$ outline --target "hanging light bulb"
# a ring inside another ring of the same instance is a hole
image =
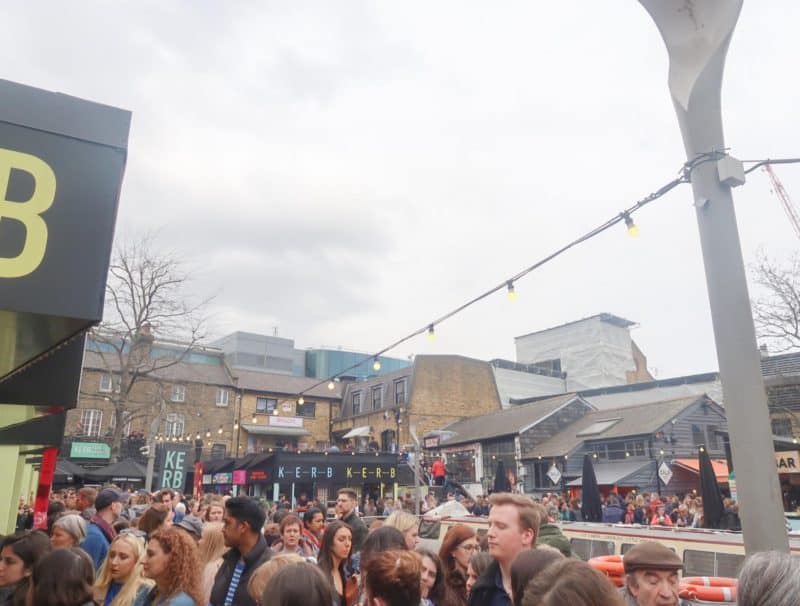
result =
[[[256,424],[258,419],[256,413],[254,412],[251,420],[253,424]]]
[[[207,438],[211,437],[211,434],[210,429],[207,428],[206,435]]]
[[[335,384],[333,380],[329,381],[327,386],[330,391],[334,390],[335,386]]]
[[[517,298],[517,294],[514,285],[513,281],[509,280],[507,283],[507,298],[511,301],[515,301]]]
[[[374,371],[379,371],[381,368],[381,363],[378,358],[379,357],[375,357],[374,360],[372,367]]]
[[[634,222],[632,218],[629,214],[625,213],[624,212],[623,216],[625,223],[629,236],[634,238],[638,236],[640,232],[638,226]]]
[[[303,405],[305,401],[304,400],[303,396],[300,396],[297,402],[299,405]]]
[[[427,335],[427,340],[431,342],[435,341],[436,337],[435,331],[434,328],[434,324],[430,324],[428,328]]]
[[[234,430],[238,430],[239,426],[239,424],[238,420],[235,420],[234,423],[234,427],[233,425]]]
[[[201,435],[198,431],[195,437],[196,441],[197,440],[201,439]]]
[[[223,432],[223,427],[224,426],[220,425],[217,432],[218,434],[222,434]]]

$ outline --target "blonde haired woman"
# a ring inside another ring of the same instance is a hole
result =
[[[202,534],[198,544],[199,554],[203,568],[201,591],[204,599],[204,604],[208,604],[216,575],[223,561],[222,555],[227,551],[224,543],[223,526],[222,522],[208,522],[203,525]]]
[[[142,566],[140,561],[145,551],[144,540],[133,533],[128,532],[117,536],[111,543],[105,560],[99,571],[94,586],[95,600],[102,606],[131,606],[136,598],[145,595],[153,585],[152,581],[145,579],[142,574]]]
[[[409,550],[414,550],[419,542],[419,519],[414,515],[407,512],[398,510],[393,512],[384,522],[384,526],[394,527],[402,533],[405,539],[406,545]]]

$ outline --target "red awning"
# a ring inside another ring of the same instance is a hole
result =
[[[720,459],[712,459],[711,462],[718,483],[728,483],[728,470],[727,461]],[[692,472],[699,476],[699,459],[675,459],[671,462],[674,465]]]

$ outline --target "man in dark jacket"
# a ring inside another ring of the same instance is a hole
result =
[[[555,506],[551,505],[546,509],[542,506],[536,503],[537,510],[542,521],[540,525],[536,540],[536,545],[545,544],[557,549],[566,557],[571,557],[572,553],[570,541],[563,533],[556,523],[558,518],[558,510]]]
[[[271,553],[262,534],[262,530],[266,517],[263,507],[256,501],[247,496],[230,498],[225,505],[225,514],[223,520],[223,532],[225,545],[231,548],[223,557],[223,561],[215,578],[210,599],[211,606],[256,606],[256,602],[248,594],[247,585],[252,572],[270,558]]]
[[[338,491],[336,505],[336,511],[337,517],[350,526],[352,531],[352,554],[359,552],[369,531],[365,524],[360,518],[356,510],[357,498],[356,492],[350,488],[343,488]]]
[[[470,595],[469,606],[511,606],[511,564],[519,553],[535,546],[540,524],[540,515],[533,501],[528,497],[522,495],[509,493],[494,493],[488,498],[492,508],[489,513],[489,529],[487,535],[490,555],[495,559],[476,582]]]

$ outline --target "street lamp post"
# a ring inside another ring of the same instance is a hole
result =
[[[654,20],[666,45],[669,56],[669,87],[678,119],[688,159],[692,161],[704,155],[691,169],[691,179],[700,234],[716,347],[734,459],[736,464],[745,548],[748,553],[767,550],[788,551],[788,540],[784,525],[779,484],[775,466],[767,405],[730,185],[721,179],[721,169],[730,165],[731,159],[725,155],[721,111],[721,85],[726,52],[742,6],[742,0],[697,0],[639,0]]]

